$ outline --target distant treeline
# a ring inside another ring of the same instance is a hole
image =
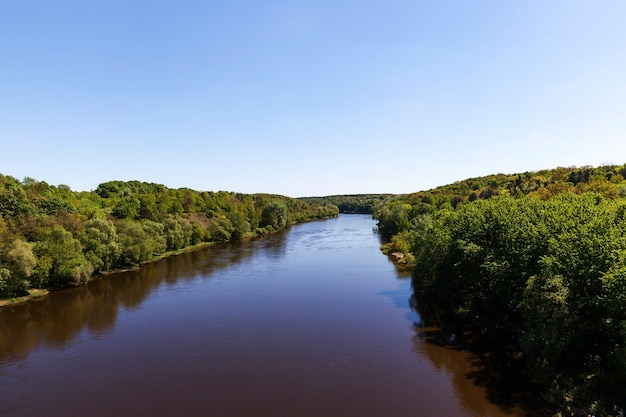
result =
[[[200,192],[185,188],[171,189],[163,185],[136,181],[114,181],[100,184],[94,192],[75,192],[65,185],[54,186],[28,177],[22,181],[0,174],[0,298],[9,298],[26,294],[29,288],[53,288],[86,281],[95,274],[113,270],[130,268],[159,257],[166,253],[209,242],[220,242],[268,234],[298,222],[338,215],[337,207],[329,204],[317,205],[279,195],[259,194],[248,195],[229,192]]]
[[[355,194],[353,195],[338,195],[322,197],[310,197],[300,198],[300,200],[315,204],[330,204],[338,207],[340,213],[353,214],[372,214],[388,199],[394,196],[393,194]]]
[[[497,175],[470,179],[432,190],[393,198],[375,212],[381,230],[389,235],[391,241],[383,249],[406,253],[404,259],[413,272],[413,286],[420,300],[436,306],[447,320],[459,321],[473,330],[473,334],[507,348],[510,360],[523,369],[525,377],[536,392],[542,393],[547,404],[563,415],[578,413],[613,416],[626,404],[626,200],[626,165],[597,167],[566,168],[511,175]]]

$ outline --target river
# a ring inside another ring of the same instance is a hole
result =
[[[379,251],[380,242],[370,215],[342,215],[337,218],[292,226],[289,230],[265,238],[214,246],[147,264],[139,270],[105,276],[79,287],[55,292],[40,299],[0,308],[0,416],[200,416],[343,417],[510,416],[518,411],[489,403],[487,392],[468,377],[476,372],[467,353],[427,341],[419,315],[409,307],[410,279]]]

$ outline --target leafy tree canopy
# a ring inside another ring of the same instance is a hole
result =
[[[0,175],[0,299],[24,294],[29,287],[54,287],[83,282],[93,274],[123,268],[133,267],[171,251],[177,251],[194,245],[263,235],[305,220],[330,217],[338,214],[337,207],[329,204],[318,205],[278,195],[258,194],[249,195],[222,191],[214,192],[199,192],[187,188],[171,189],[163,185],[136,181],[112,181],[101,184],[93,192],[74,192],[66,185],[53,186],[29,177],[21,181],[9,176]]]

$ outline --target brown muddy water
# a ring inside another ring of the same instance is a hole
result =
[[[0,308],[0,416],[272,416],[374,417],[391,416],[517,416],[521,413],[488,402],[488,393],[467,376],[475,372],[467,353],[426,341],[418,314],[409,308],[410,280],[398,273],[392,262],[378,251],[380,243],[373,220],[367,215],[342,215],[338,218],[293,226],[287,231],[263,239],[222,245],[176,256],[144,266],[141,270],[105,276],[79,288],[58,291],[40,299]]]

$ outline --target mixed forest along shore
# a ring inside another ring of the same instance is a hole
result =
[[[337,207],[330,205],[315,205],[284,196],[265,194],[244,194],[229,192],[200,192],[189,189],[171,189],[159,184],[131,181],[114,181],[98,185],[96,190],[89,192],[75,192],[65,185],[55,186],[29,178],[20,181],[12,177],[0,175],[0,300],[17,301],[44,294],[46,290],[80,284],[99,274],[133,268],[168,255],[214,243],[266,235],[303,221],[330,217],[338,215]]]
[[[0,298],[7,299],[83,282],[106,271],[131,268],[164,255],[198,245],[269,234],[297,222],[345,213],[372,213],[387,242],[381,247],[412,273],[415,306],[442,327],[454,325],[458,334],[472,334],[471,343],[482,351],[482,365],[522,379],[520,386],[542,401],[548,415],[578,415],[615,416],[626,406],[626,200],[626,165],[593,167],[574,167],[472,178],[430,190],[404,195],[376,194],[318,197],[297,199],[267,194],[248,195],[224,192],[201,192],[133,181],[104,183],[93,192],[74,192],[65,186],[55,187],[39,181],[0,176]]]
[[[382,250],[404,254],[402,260],[411,271],[418,308],[435,310],[438,324],[448,325],[452,323],[473,335],[472,344],[485,351],[483,365],[504,370],[517,369],[533,395],[543,400],[551,415],[616,416],[626,406],[626,166],[567,168],[469,179],[427,191],[390,198],[374,212],[380,229],[390,239]],[[494,352],[499,352],[497,363],[493,363]]]

